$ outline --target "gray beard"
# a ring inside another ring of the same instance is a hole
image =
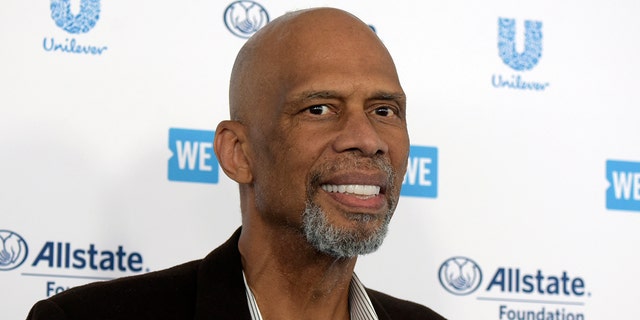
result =
[[[374,252],[380,247],[387,233],[389,224],[393,211],[393,205],[384,217],[381,225],[376,229],[372,231],[368,231],[366,227],[368,223],[374,222],[375,217],[367,214],[350,214],[349,218],[358,226],[354,229],[346,229],[337,227],[331,224],[328,219],[325,212],[317,205],[311,201],[307,201],[305,210],[302,215],[302,228],[307,241],[312,247],[321,252],[337,258],[349,258]]]

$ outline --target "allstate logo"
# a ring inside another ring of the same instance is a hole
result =
[[[71,14],[70,0],[51,0],[51,16],[57,26],[72,34],[86,33],[94,27],[99,19],[100,13],[100,0],[80,0],[80,12],[76,15]]]
[[[5,271],[14,269],[18,267],[26,260],[28,253],[28,247],[26,241],[18,234],[12,231],[6,230],[0,230],[0,239],[1,243],[0,250],[0,271]]]
[[[441,266],[439,270],[439,280],[444,289],[453,294],[460,295],[466,295],[472,293],[480,286],[482,279],[482,273],[480,268],[477,263],[470,259],[465,257],[454,257],[445,261]]]
[[[249,38],[256,32],[270,21],[268,13],[259,3],[252,1],[235,1],[227,7],[224,13],[224,22],[229,31],[235,35],[242,38]]]
[[[542,22],[538,21],[525,20],[525,37],[524,50],[521,54],[516,51],[516,42],[515,19],[499,18],[498,46],[499,50],[499,54],[505,64],[517,71],[524,71],[529,70],[536,66],[542,55]]]

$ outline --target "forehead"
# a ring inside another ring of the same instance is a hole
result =
[[[367,66],[372,69],[388,69],[395,74],[395,67],[391,57],[382,43],[372,31],[366,26],[354,27],[356,26],[346,26],[341,29],[324,30],[320,29],[292,29],[290,36],[277,47],[284,52],[279,56],[287,60],[287,64],[293,68],[301,66],[314,67],[335,67],[339,66],[346,67],[362,67]],[[298,68],[297,71],[305,71]]]
[[[302,33],[291,40],[284,48],[288,47],[287,54],[280,55],[282,61],[280,70],[283,83],[287,83],[288,91],[323,91],[327,90],[348,92],[364,89],[373,92],[382,92],[397,93],[402,91],[394,64],[387,50],[370,30],[359,30],[362,32],[340,32],[328,33],[318,32]]]
[[[376,97],[392,97],[397,98],[404,97],[395,69],[386,64],[378,63],[373,59],[364,59],[353,56],[338,55],[332,58],[324,56],[316,59],[313,56],[307,59],[303,59],[291,64],[283,89],[287,100],[303,97],[312,98],[335,98],[344,99],[354,96],[366,99],[372,99]]]

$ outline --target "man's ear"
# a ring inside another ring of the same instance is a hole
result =
[[[240,184],[245,184],[250,183],[253,179],[248,155],[245,149],[249,147],[246,137],[246,126],[236,121],[226,120],[219,123],[215,132],[214,145],[214,150],[220,165],[227,176]]]

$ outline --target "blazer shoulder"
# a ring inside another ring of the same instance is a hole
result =
[[[436,320],[445,320],[445,318],[429,308],[423,305],[413,302],[396,298],[387,294],[367,288],[366,290],[375,309],[381,319],[385,318],[390,319],[413,319]]]

